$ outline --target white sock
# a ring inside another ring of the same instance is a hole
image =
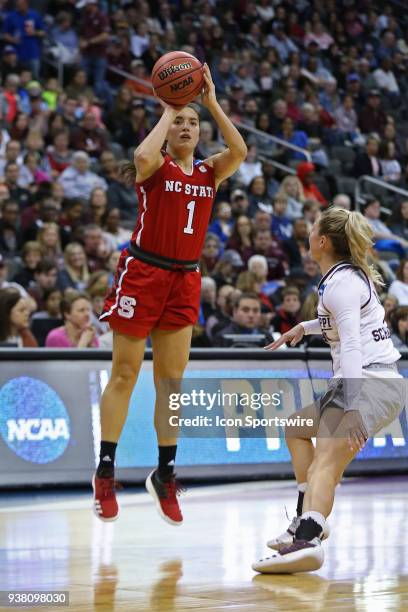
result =
[[[300,492],[305,493],[307,486],[307,482],[305,482],[297,484],[297,488],[298,492]]]

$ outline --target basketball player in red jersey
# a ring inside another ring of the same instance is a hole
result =
[[[101,320],[108,321],[113,331],[113,359],[111,376],[101,399],[101,420],[102,438],[99,465],[93,480],[95,514],[104,521],[111,521],[117,518],[119,510],[115,494],[114,465],[116,446],[126,419],[129,402],[144,356],[146,338],[149,334],[152,340],[154,381],[156,389],[155,424],[158,440],[158,467],[147,478],[146,487],[155,500],[160,515],[169,523],[177,526],[183,521],[177,498],[178,485],[173,472],[177,447],[177,437],[166,428],[164,435],[162,424],[168,422],[168,403],[161,401],[157,392],[161,380],[181,380],[188,361],[193,326],[198,317],[201,282],[198,266],[216,191],[220,183],[236,171],[247,155],[247,148],[240,134],[218,104],[209,68],[205,65],[201,101],[209,110],[221,131],[227,146],[225,150],[202,161],[194,159],[194,151],[199,139],[199,118],[197,110],[191,105],[178,111],[163,103],[164,111],[158,123],[135,151],[136,188],[140,205],[136,226],[129,247],[122,253],[111,294],[107,298]],[[161,153],[166,140],[166,154]]]

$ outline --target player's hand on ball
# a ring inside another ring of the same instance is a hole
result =
[[[284,344],[288,342],[293,347],[301,341],[304,335],[304,330],[303,325],[299,324],[287,332],[283,334],[276,340],[263,348],[267,350],[275,350]]]
[[[217,103],[216,95],[215,90],[215,86],[211,76],[211,73],[207,63],[205,63],[203,67],[204,86],[201,92],[201,101],[203,105],[209,108],[213,105]]]
[[[165,111],[173,113],[175,115],[181,109],[177,109],[173,107],[164,101],[159,97],[157,95],[153,89],[153,93],[156,99]]]

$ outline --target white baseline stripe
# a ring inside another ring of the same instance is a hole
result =
[[[141,217],[141,227],[137,235],[136,240],[136,245],[140,247],[140,242],[141,234],[143,230],[144,226],[144,217],[147,210],[147,195],[145,190],[141,185],[140,189],[143,195],[143,211]]]
[[[118,305],[119,297],[120,292],[123,280],[124,277],[128,270],[128,266],[130,262],[130,261],[134,259],[132,256],[128,256],[126,260],[125,265],[125,269],[122,273],[120,277],[118,282],[118,286],[116,292],[116,297],[115,304],[111,307],[109,311],[100,315],[99,320],[111,315]]]

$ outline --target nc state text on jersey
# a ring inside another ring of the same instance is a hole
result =
[[[209,186],[199,185],[194,185],[180,181],[170,180],[165,180],[165,192],[172,192],[183,193],[186,195],[191,195],[194,197],[203,197],[214,198],[214,192],[213,187]]]

